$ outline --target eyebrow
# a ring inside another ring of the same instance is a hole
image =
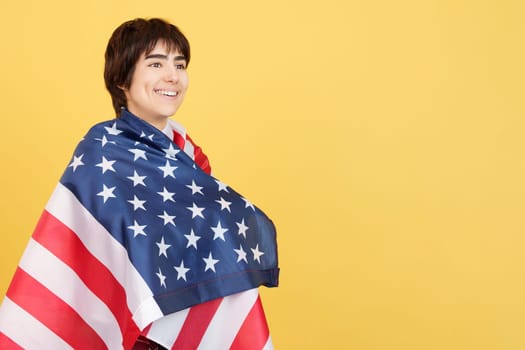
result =
[[[152,59],[150,58],[157,59],[163,59],[167,60],[168,58],[168,56],[167,55],[159,54],[152,54],[145,56],[145,59]],[[176,61],[182,60],[186,60],[185,56],[175,56],[174,59]]]

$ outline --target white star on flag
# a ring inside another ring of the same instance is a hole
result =
[[[206,263],[205,270],[206,271],[210,269],[214,272],[216,272],[215,269],[215,264],[219,262],[219,260],[215,259],[213,259],[212,254],[210,251],[208,258],[203,258],[204,262]]]
[[[134,154],[134,158],[133,160],[135,161],[139,159],[142,159],[147,160],[146,151],[144,150],[139,149],[135,148],[136,149],[128,149],[128,151]]]
[[[192,219],[198,216],[204,219],[202,212],[205,208],[203,207],[198,207],[194,202],[192,206],[193,207],[187,207],[188,210],[192,211]]]
[[[230,212],[231,212],[230,208],[231,202],[227,201],[222,197],[220,197],[220,200],[215,200],[215,202],[219,203],[221,206],[221,210],[227,209],[229,213]]]
[[[202,191],[202,189],[203,187],[197,185],[193,179],[191,185],[186,185],[186,187],[190,188],[192,191],[192,195],[198,193],[202,195],[204,195]]]
[[[132,176],[128,176],[127,178],[133,181],[133,185],[134,187],[140,184],[141,185],[146,186],[144,182],[144,178],[145,180],[146,176],[140,176],[134,169],[134,175]]]
[[[116,186],[109,188],[104,184],[103,185],[103,191],[97,193],[97,196],[101,196],[103,197],[103,201],[104,203],[110,198],[116,198],[116,197],[113,193],[114,189],[115,191]]]
[[[146,211],[145,207],[144,206],[145,200],[140,200],[135,194],[133,200],[128,200],[128,202],[132,204],[134,208],[134,212],[135,211],[138,209],[142,209]]]
[[[249,227],[245,225],[244,220],[243,218],[242,220],[239,224],[239,222],[236,222],[236,223],[238,227],[238,233],[239,235],[243,235],[244,238],[246,238],[246,232]]]
[[[247,254],[246,253],[242,247],[242,245],[241,244],[239,249],[234,249],[234,250],[238,255],[237,262],[239,262],[243,260],[247,263],[248,263],[247,258],[246,259]]]
[[[177,280],[181,279],[181,278],[185,280],[183,281],[187,281],[186,278],[186,274],[190,269],[185,267],[184,265],[184,261],[182,259],[180,266],[174,266],[174,267],[177,272]]]
[[[116,128],[116,122],[110,127],[104,127],[106,130],[108,134],[113,135],[118,135],[123,132],[122,131]]]
[[[159,277],[160,283],[160,284],[162,287],[166,287],[165,280],[166,280],[166,276],[163,275],[161,270],[159,266],[159,272],[158,272],[155,274]]]
[[[215,234],[213,239],[215,240],[215,239],[219,238],[225,241],[224,235],[228,230],[227,228],[223,228],[221,225],[220,221],[219,221],[217,226],[211,228],[214,232]]]
[[[163,191],[161,192],[156,192],[163,197],[163,202],[170,201],[175,202],[175,200],[173,198],[173,197],[175,194],[174,192],[170,192],[165,188],[167,187],[163,187]]]
[[[172,246],[164,243],[164,237],[162,237],[160,242],[156,242],[157,245],[159,249],[159,256],[164,255],[167,259],[167,249]]]
[[[163,171],[164,177],[165,178],[169,176],[173,178],[175,178],[174,171],[178,168],[175,166],[171,166],[171,165],[168,160],[166,160],[166,164],[163,166],[157,167]]]
[[[75,156],[74,155],[73,160],[69,166],[73,168],[73,172],[75,171],[78,166],[84,165],[83,161],[82,163],[82,157],[85,155],[83,154],[82,153],[79,157]]]
[[[150,134],[149,136],[144,133],[144,131],[141,131],[141,133],[140,137],[145,138],[149,138],[147,139],[153,140],[154,134]]]
[[[128,229],[132,230],[134,233],[134,238],[138,236],[138,235],[142,235],[146,236],[148,235],[144,232],[144,228],[148,226],[146,225],[139,225],[135,219],[134,221],[134,225],[130,226],[128,226]]]
[[[174,226],[176,226],[174,221],[173,220],[176,216],[169,215],[165,210],[162,215],[158,215],[159,218],[163,219],[164,225],[171,224]]]
[[[101,146],[104,147],[107,143],[116,144],[116,142],[114,141],[108,141],[105,135],[103,135],[101,139],[98,138],[94,139],[101,142]]]
[[[113,160],[107,160],[103,155],[102,158],[102,162],[95,165],[98,167],[100,167],[102,168],[102,172],[103,174],[108,170],[115,172],[115,169],[113,168],[113,164],[117,161]]]
[[[251,248],[252,252],[254,256],[254,261],[258,261],[256,262],[260,263],[260,258],[263,254],[264,256],[264,252],[259,251],[259,249],[258,244],[257,244],[255,249]]]
[[[172,144],[170,144],[168,149],[163,149],[163,150],[165,153],[166,158],[175,159],[176,159],[176,154],[180,152],[178,149],[174,148]]]
[[[228,188],[227,190],[227,185],[224,183],[216,179],[215,180],[216,184],[217,183],[219,190],[220,191],[224,191],[229,193]]]
[[[193,230],[192,228],[189,235],[184,235],[187,239],[188,240],[186,248],[189,248],[190,246],[194,246],[195,249],[199,249],[197,247],[197,241],[201,238],[200,236],[196,236]]]
[[[245,203],[245,208],[248,208],[249,207],[255,211],[255,209],[252,203],[245,198],[241,198],[245,201],[246,205]]]

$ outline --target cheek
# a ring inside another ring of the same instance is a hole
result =
[[[159,80],[159,78],[154,72],[140,69],[137,69],[134,73],[132,77],[130,86],[130,90],[139,91],[143,89],[146,89],[154,83],[154,82]]]
[[[180,81],[182,86],[184,86],[185,91],[188,88],[189,84],[189,78],[187,73],[186,73],[182,75],[181,74]]]

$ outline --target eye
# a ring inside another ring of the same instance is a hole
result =
[[[176,69],[181,70],[182,70],[186,69],[186,65],[184,64],[177,64],[175,65]]]
[[[150,67],[159,68],[161,67],[161,63],[157,62],[155,62],[148,65]]]

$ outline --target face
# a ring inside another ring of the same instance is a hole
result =
[[[131,81],[130,87],[124,90],[127,101],[127,107],[130,112],[160,129],[165,127],[168,117],[174,115],[182,103],[189,83],[186,68],[187,64],[186,60],[178,50],[169,52],[167,50],[164,43],[159,41],[150,53],[146,54],[144,52],[137,62],[135,68]]]

